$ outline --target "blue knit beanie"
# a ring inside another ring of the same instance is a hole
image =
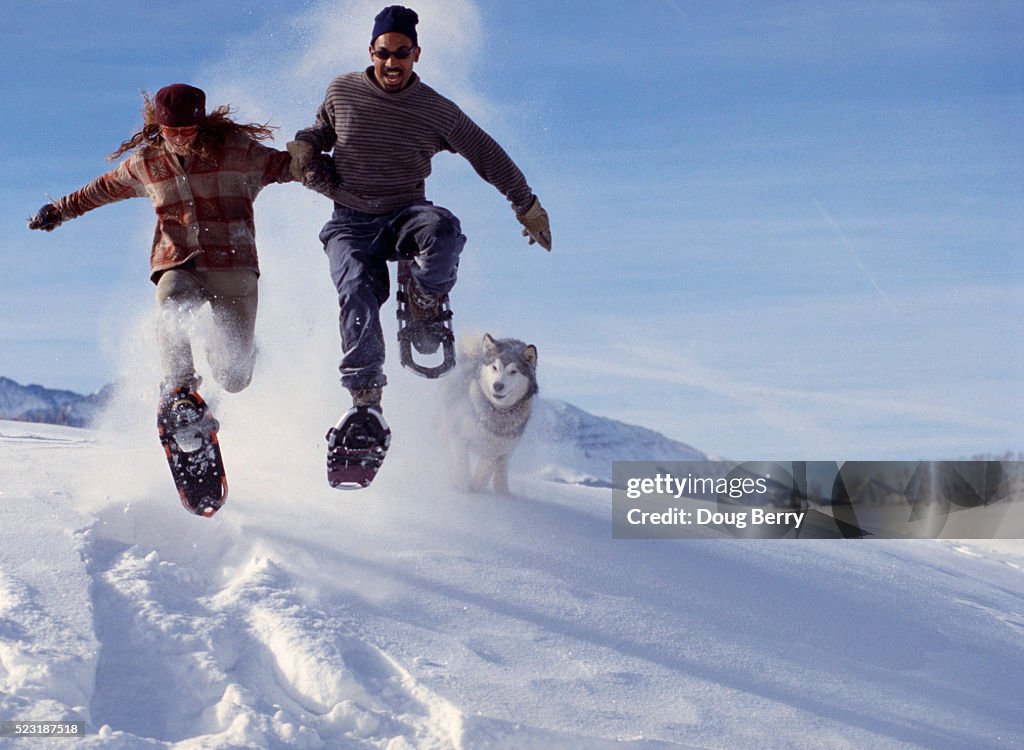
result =
[[[394,5],[385,8],[376,16],[371,39],[371,45],[380,35],[390,32],[400,33],[410,38],[414,46],[418,46],[416,28],[418,17],[414,10],[398,5]]]

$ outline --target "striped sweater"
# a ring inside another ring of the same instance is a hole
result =
[[[189,155],[183,166],[172,152],[161,146],[144,146],[110,171],[78,190],[60,199],[56,204],[64,219],[74,218],[103,205],[134,197],[150,197],[157,216],[157,224],[150,259],[151,277],[193,259],[201,270],[244,269],[258,271],[253,202],[260,190],[269,183],[291,181],[290,156],[241,134],[233,134],[209,159]]]
[[[523,174],[503,149],[456,105],[425,84],[414,74],[409,85],[398,93],[387,93],[374,84],[372,67],[364,71],[341,75],[330,83],[313,126],[298,132],[295,139],[309,142],[319,151],[332,151],[340,186],[331,193],[337,202],[349,208],[373,214],[388,213],[425,198],[425,181],[431,172],[431,158],[440,151],[445,150],[460,154],[469,161],[481,177],[500,191],[511,203],[517,214],[525,213],[533,201],[533,194]]]

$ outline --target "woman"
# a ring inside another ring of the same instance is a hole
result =
[[[58,201],[43,206],[29,222],[29,228],[51,231],[63,222],[106,204],[133,197],[150,197],[158,220],[151,255],[151,275],[160,311],[158,334],[164,374],[160,409],[163,414],[173,399],[194,394],[198,383],[186,321],[206,301],[211,305],[216,337],[208,354],[213,376],[229,393],[243,390],[251,380],[254,362],[253,337],[258,298],[257,281],[259,273],[254,224],[253,199],[267,183],[292,181],[289,154],[258,143],[273,136],[268,125],[235,123],[230,117],[231,108],[223,105],[207,115],[203,90],[184,84],[174,84],[160,89],[152,99],[143,92],[145,125],[108,158],[131,155],[111,171]]]

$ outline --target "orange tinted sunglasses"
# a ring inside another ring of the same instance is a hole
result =
[[[194,135],[198,132],[198,126],[194,125],[192,126],[176,127],[164,126],[160,126],[161,133],[166,137],[190,137]]]

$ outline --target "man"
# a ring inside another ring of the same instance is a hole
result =
[[[273,136],[268,125],[237,123],[230,118],[231,108],[224,105],[207,114],[204,91],[186,84],[173,84],[160,89],[152,100],[144,93],[144,124],[108,158],[131,155],[114,169],[54,203],[44,205],[29,222],[29,228],[52,232],[63,222],[110,203],[134,197],[147,197],[153,202],[157,225],[149,263],[160,313],[157,333],[164,373],[158,419],[169,422],[171,409],[189,404],[210,417],[206,420],[215,431],[217,425],[196,392],[200,379],[195,371],[187,318],[206,302],[212,309],[215,339],[208,354],[214,379],[232,394],[247,387],[252,377],[255,355],[253,340],[257,308],[259,271],[255,237],[253,201],[264,185],[292,181],[290,155],[258,143]]]
[[[339,298],[342,349],[341,382],[352,394],[354,407],[380,408],[384,376],[385,347],[378,313],[389,295],[388,261],[414,259],[405,295],[415,321],[437,320],[455,283],[460,255],[466,241],[456,215],[425,200],[425,180],[430,173],[432,156],[445,149],[463,155],[485,180],[497,188],[511,203],[529,241],[551,250],[549,219],[521,172],[500,146],[455,105],[422,82],[413,69],[421,54],[416,31],[417,13],[403,6],[389,6],[376,15],[369,48],[371,65],[363,71],[342,75],[331,81],[312,127],[299,131],[288,145],[294,174],[299,181],[321,152],[332,151],[337,183],[329,192],[335,203],[334,213],[320,233]]]

